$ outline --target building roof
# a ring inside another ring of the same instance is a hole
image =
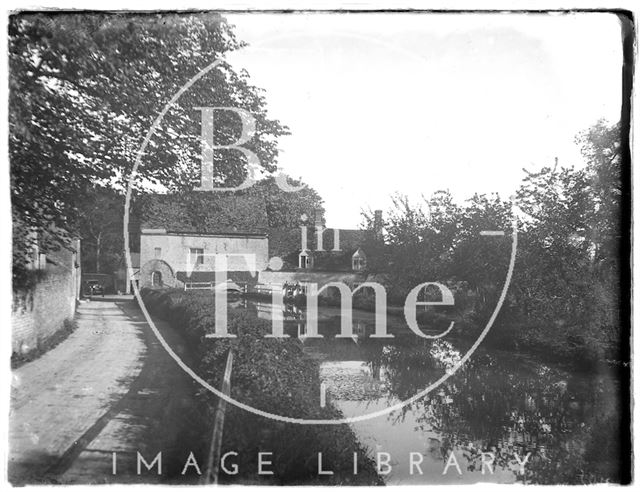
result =
[[[365,231],[353,229],[339,229],[339,242],[340,250],[347,252],[356,250],[363,244],[365,237]],[[323,233],[323,249],[329,251],[333,250],[334,246],[334,231],[331,227]],[[315,250],[316,238],[316,232],[312,230],[310,232],[309,230],[310,242],[313,241],[314,247]]]
[[[244,237],[251,236],[263,238],[267,237],[267,232],[254,232],[222,231],[204,231],[182,230],[149,229],[141,229],[141,235],[162,235],[177,236],[200,237],[221,237],[225,238],[232,237]]]
[[[366,254],[365,253],[360,246],[358,248],[352,256],[354,258],[366,258]]]
[[[170,194],[159,194],[145,197],[142,208],[142,229],[164,229],[167,233],[178,234],[232,235],[264,234],[267,232],[268,223],[265,203],[262,197],[242,193],[202,192],[193,192],[184,195]]]

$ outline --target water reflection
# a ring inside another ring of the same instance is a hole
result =
[[[620,407],[618,382],[612,373],[600,372],[591,374],[575,373],[525,357],[481,348],[459,371],[428,395],[392,414],[353,424],[354,431],[373,457],[379,452],[389,452],[393,471],[384,477],[387,483],[439,483],[489,481],[496,482],[585,483],[619,479],[619,457]],[[328,390],[329,400],[348,417],[366,414],[412,397],[455,365],[471,343],[455,340],[424,340],[409,332],[402,319],[389,317],[389,331],[396,336],[392,339],[372,339],[375,318],[372,313],[354,312],[353,338],[335,338],[340,329],[340,311],[334,308],[320,308],[318,315],[319,332],[325,338],[306,338],[306,313],[294,305],[274,311],[272,304],[242,302],[238,309],[254,310],[258,317],[266,319],[281,316],[287,334],[301,337],[305,354],[319,361],[320,375]],[[421,473],[411,467],[409,457],[412,452],[421,453]],[[455,456],[462,473],[452,466],[442,475],[452,452]],[[491,471],[482,465],[484,452],[495,458]],[[522,475],[519,461],[530,453]]]

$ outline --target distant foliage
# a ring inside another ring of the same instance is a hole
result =
[[[250,232],[254,233],[267,231],[267,218],[264,201],[261,197],[249,195],[241,192],[237,193],[205,192],[194,191],[186,193],[165,195],[158,194],[141,197],[142,227],[155,229],[160,228],[177,231],[210,232],[226,232],[233,233]]]
[[[491,336],[505,346],[519,347],[527,346],[560,356],[579,359],[616,358],[620,345],[620,286],[621,196],[620,126],[601,121],[577,137],[586,163],[585,167],[546,167],[535,173],[528,173],[517,192],[517,205],[524,215],[519,217],[519,241],[515,270],[505,305]],[[394,206],[386,215],[386,245],[369,261],[372,266],[388,273],[392,301],[401,303],[409,289],[424,281],[465,282],[468,288],[462,319],[473,325],[465,331],[473,333],[473,327],[483,326],[493,310],[506,276],[511,248],[509,236],[513,219],[510,202],[497,196],[475,195],[462,206],[455,205],[448,191],[440,191],[419,203],[411,203],[406,196],[394,196]],[[490,239],[479,234],[483,230],[506,231],[505,239]],[[372,235],[373,214],[364,213],[364,225]]]
[[[112,273],[117,269],[123,259],[124,243],[123,218],[125,201],[123,196],[108,188],[95,188],[88,193],[85,200],[78,205],[77,219],[78,233],[81,237],[81,259],[83,272]],[[135,220],[132,216],[131,225],[131,229],[135,229],[134,224]]]
[[[322,211],[322,200],[316,191],[307,185],[302,190],[293,192],[285,191],[278,187],[274,177],[268,177],[258,181],[249,189],[232,192],[187,191],[169,194],[152,194],[140,197],[140,206],[143,228],[164,228],[168,230],[235,232],[265,232],[269,229],[294,229],[299,232],[299,226],[313,219],[316,210]],[[290,186],[298,186],[304,183],[289,179]],[[307,217],[305,222],[303,215]]]
[[[259,181],[252,187],[248,189],[248,193],[264,199],[268,221],[269,228],[277,228],[281,229],[290,228],[298,229],[300,225],[308,225],[312,223],[317,212],[324,213],[323,200],[315,190],[300,180],[287,178],[287,182],[291,187],[305,186],[300,191],[284,191],[278,185],[274,177],[268,177]],[[305,215],[307,220],[302,220]]]

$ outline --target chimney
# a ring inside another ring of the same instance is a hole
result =
[[[374,235],[377,240],[382,240],[383,218],[383,214],[382,210],[374,210],[374,221],[373,225],[374,231]]]

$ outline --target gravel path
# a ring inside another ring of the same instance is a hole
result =
[[[53,483],[159,482],[167,478],[151,472],[138,476],[136,472],[136,453],[141,452],[149,464],[159,450],[165,453],[184,451],[184,445],[179,438],[184,432],[182,419],[193,406],[194,386],[158,344],[131,298],[113,296],[80,304],[77,315],[78,329],[65,341],[39,358],[13,371],[10,418],[9,480],[14,484]],[[180,350],[183,346],[181,339],[162,323],[168,339]],[[118,463],[117,473],[113,475],[112,462],[115,451]]]

